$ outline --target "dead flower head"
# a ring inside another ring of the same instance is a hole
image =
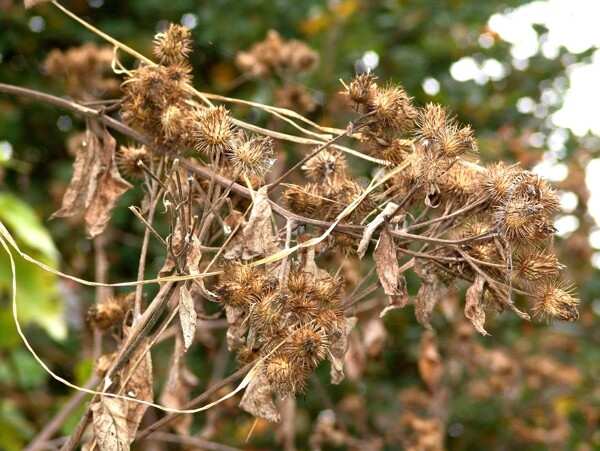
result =
[[[346,156],[338,150],[328,150],[326,149],[317,154],[317,155],[308,161],[302,168],[306,173],[307,177],[312,180],[319,183],[324,181],[329,178],[340,177],[344,176],[347,165]]]
[[[170,24],[169,28],[164,32],[159,33],[155,36],[153,48],[153,52],[159,59],[161,64],[167,65],[185,62],[192,50],[191,30],[183,26],[175,24]]]
[[[198,110],[195,111],[194,130],[196,149],[214,160],[220,156],[232,152],[235,145],[235,140],[234,125],[228,111],[222,105],[218,107]]]
[[[270,137],[256,136],[249,138],[244,132],[240,132],[235,140],[231,150],[227,155],[235,174],[245,175],[249,177],[257,177],[262,179],[273,165],[273,142]]]
[[[572,289],[568,286],[561,282],[549,282],[538,291],[535,305],[533,309],[535,315],[539,315],[540,317],[549,321],[557,320],[573,322],[579,318],[579,314],[577,307],[579,300],[572,295]]]
[[[143,180],[145,176],[144,172],[138,165],[138,161],[142,161],[146,166],[150,166],[152,155],[148,148],[143,145],[139,146],[120,146],[116,156],[116,162],[121,172],[127,177],[132,179]]]

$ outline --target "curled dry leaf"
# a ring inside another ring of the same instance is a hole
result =
[[[468,289],[466,293],[465,315],[471,322],[478,332],[483,335],[489,335],[483,327],[485,320],[485,313],[482,306],[483,293],[485,281],[479,274],[472,285]]]
[[[120,399],[109,397],[102,397],[99,402],[92,404],[90,408],[92,412],[92,420],[95,438],[99,450],[104,451],[121,451],[130,449],[130,436],[127,418],[127,401]]]
[[[242,409],[256,417],[261,418],[274,423],[279,423],[281,418],[274,403],[271,388],[262,371],[259,371],[251,380],[247,387],[239,405]]]
[[[421,280],[422,284],[418,292],[414,302],[415,306],[415,315],[418,322],[428,329],[431,329],[430,320],[433,310],[438,300],[445,297],[447,290],[440,281],[437,275],[434,273],[431,265],[425,264],[420,260],[416,260],[414,270]]]
[[[404,307],[408,301],[408,295],[406,287],[406,281],[403,274],[400,272],[396,252],[394,245],[392,235],[387,227],[381,232],[379,240],[373,254],[376,266],[377,273],[385,294],[389,296],[389,305],[381,312],[380,317],[382,317],[392,310]]]
[[[79,146],[73,166],[74,170],[72,179],[63,197],[62,206],[58,211],[51,215],[50,219],[58,217],[69,217],[83,212],[89,237],[95,237],[104,231],[120,196],[133,186],[120,176],[115,162],[114,155],[116,141],[105,128],[101,139],[92,132],[88,125],[85,142]]]
[[[226,317],[229,325],[227,333],[227,338],[228,348],[230,351],[234,351],[240,348],[245,342],[244,336],[248,330],[248,322],[245,317],[244,312],[239,309],[233,308],[229,306],[225,306]]]
[[[437,339],[435,333],[427,329],[422,335],[420,346],[420,349],[418,365],[420,375],[429,390],[433,392],[437,386],[443,372],[443,366],[438,349]]]
[[[169,364],[169,372],[160,399],[161,404],[169,408],[180,409],[189,401],[191,388],[197,384],[198,382],[194,375],[188,370],[185,364],[183,338],[178,334],[175,340],[174,349]],[[171,427],[179,434],[185,436],[189,436],[193,417],[190,413],[178,417],[171,423]]]
[[[363,258],[373,234],[385,221],[389,219],[389,216],[393,214],[399,207],[393,202],[389,202],[381,213],[378,214],[371,223],[368,224],[363,233],[361,240],[357,249],[357,254],[361,259]]]
[[[344,330],[340,330],[336,339],[332,339],[329,349],[328,359],[331,363],[330,375],[332,384],[340,384],[344,378],[343,365],[344,357],[348,348],[348,337],[357,322],[357,317],[352,317],[348,318],[345,318],[344,326]]]
[[[137,350],[132,356],[122,370],[122,382],[126,384],[123,392],[127,396],[140,400],[149,402],[153,402],[153,382],[152,363],[148,338],[144,339]],[[134,440],[137,430],[148,407],[147,405],[132,401],[126,401],[127,405],[126,419],[129,432],[129,444]],[[130,332],[130,327],[123,330],[127,336]]]
[[[256,193],[254,204],[248,222],[243,229],[244,248],[243,255],[243,259],[249,259],[257,256],[268,256],[274,254],[280,250],[276,235],[274,234],[271,219],[272,212],[267,193],[267,186],[262,186]]]
[[[179,298],[179,316],[184,342],[184,351],[188,350],[192,343],[196,332],[197,316],[193,298],[185,283],[180,287]]]

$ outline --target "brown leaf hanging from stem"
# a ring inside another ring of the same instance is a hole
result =
[[[331,363],[330,375],[332,384],[340,384],[345,377],[343,367],[344,357],[348,348],[348,337],[357,322],[357,317],[352,317],[350,318],[345,318],[344,326],[344,330],[339,331],[339,336],[334,341],[333,339],[330,345],[328,358]]]
[[[373,254],[376,266],[377,273],[385,294],[389,296],[389,305],[381,312],[380,317],[385,316],[389,311],[404,307],[408,301],[408,295],[404,275],[400,272],[396,252],[391,234],[387,227],[381,232],[379,240]]]
[[[258,256],[268,256],[273,254],[280,250],[271,222],[272,211],[269,202],[267,192],[267,185],[257,191],[248,222],[244,227],[243,231],[244,243],[244,249],[243,258],[248,259]]]
[[[273,397],[272,390],[262,371],[260,371],[252,379],[246,389],[242,399],[239,405],[242,409],[258,418],[262,418],[274,423],[279,423],[281,418],[273,401]]]
[[[126,378],[133,371],[130,378],[124,381],[125,385],[124,394],[135,399],[151,402],[153,401],[153,380],[152,363],[148,339],[144,339],[137,350],[129,360],[122,370],[122,377]],[[148,406],[134,401],[127,401],[127,408],[126,417],[129,433],[129,442],[131,443],[135,438],[136,433]],[[128,327],[123,330],[127,335],[131,332]]]
[[[446,296],[447,289],[443,286],[438,277],[433,270],[431,264],[424,263],[420,260],[416,260],[414,270],[421,280],[422,284],[414,301],[415,307],[415,315],[418,322],[428,329],[431,329],[430,320],[433,310],[438,300],[442,299]]]
[[[91,405],[93,427],[96,443],[100,451],[116,451],[129,450],[130,436],[127,421],[127,402],[121,399],[109,397],[102,397],[100,401]]]
[[[475,279],[474,283],[469,287],[466,293],[465,315],[471,322],[478,332],[483,335],[489,335],[483,327],[485,320],[485,313],[482,307],[483,294],[485,281],[479,274]]]
[[[71,181],[63,197],[62,206],[58,211],[51,215],[50,219],[58,217],[69,217],[83,212],[88,236],[92,238],[102,233],[106,227],[120,196],[133,186],[120,176],[115,161],[114,156],[116,141],[104,127],[101,139],[93,132],[88,124],[85,141],[79,146],[73,166],[74,170]]]
[[[179,316],[184,342],[184,351],[188,350],[192,343],[196,333],[197,315],[194,305],[194,301],[192,296],[185,283],[180,287],[179,300]]]

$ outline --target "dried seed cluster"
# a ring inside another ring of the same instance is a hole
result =
[[[283,395],[300,393],[304,388],[307,378],[328,355],[328,350],[332,343],[337,341],[343,336],[344,322],[340,301],[344,286],[343,280],[320,270],[317,276],[298,267],[291,269],[286,281],[281,285],[278,279],[262,269],[228,261],[225,266],[221,279],[215,290],[219,302],[241,318],[241,334],[246,336],[232,346],[238,353],[238,358],[243,364],[262,356],[267,360],[262,370],[264,377],[272,391]]]
[[[188,84],[192,81],[191,68],[188,59],[192,49],[191,31],[183,26],[173,24],[164,32],[158,33],[155,38],[153,52],[159,59],[159,64],[155,66],[140,66],[122,86],[125,96],[122,115],[125,122],[141,128],[153,138],[159,148],[177,153],[191,149],[195,150],[212,162],[219,162],[218,170],[224,170],[229,165],[233,166],[233,171],[236,175],[262,178],[272,165],[273,143],[269,137],[248,136],[244,133],[238,132],[229,111],[222,106],[208,108],[196,105],[192,100],[192,94]],[[123,167],[131,168],[126,162],[127,157],[123,156]],[[133,175],[135,171],[131,170],[128,174]]]
[[[319,59],[318,54],[301,41],[297,40],[283,41],[278,32],[274,30],[270,30],[264,40],[253,45],[248,52],[239,52],[236,57],[236,64],[241,71],[255,77],[265,77],[269,75],[273,72],[279,74],[285,71],[302,72],[308,72],[312,70],[317,66]]]
[[[361,183],[346,173],[347,163],[345,156],[339,151],[323,150],[302,167],[308,179],[315,181],[302,186],[292,185],[286,189],[282,198],[291,211],[302,216],[325,221],[333,221],[350,204],[364,193],[365,189]],[[358,224],[374,207],[374,196],[370,193],[342,222],[346,224]],[[357,243],[355,239],[334,234],[332,244],[346,251],[350,252]]]
[[[92,305],[88,310],[86,318],[89,324],[98,330],[105,331],[113,327],[120,329],[122,325],[126,314],[133,306],[134,294],[130,293],[109,298],[98,304]]]
[[[114,78],[103,78],[104,74],[110,71],[113,54],[112,48],[108,46],[99,46],[93,43],[86,43],[79,47],[71,48],[65,51],[54,49],[47,56],[43,64],[43,68],[47,73],[63,80],[70,96],[86,101],[93,99],[105,98],[118,93],[118,80]]]

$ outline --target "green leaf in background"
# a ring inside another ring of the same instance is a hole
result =
[[[19,318],[24,324],[35,323],[44,329],[53,339],[61,340],[66,337],[66,326],[63,319],[63,306],[57,292],[57,276],[31,263],[27,262],[17,255],[15,250],[14,255],[17,276],[17,298],[19,313]],[[0,193],[0,220],[4,223],[23,252],[27,253],[32,257],[52,267],[57,267],[59,254],[49,234],[33,210],[17,198],[8,193]],[[0,290],[6,294],[11,293],[12,285],[9,256],[4,251],[0,253]],[[0,326],[4,327],[0,345],[9,345],[14,342],[16,331],[15,327],[5,323],[12,322],[12,317],[4,314],[0,316]]]

